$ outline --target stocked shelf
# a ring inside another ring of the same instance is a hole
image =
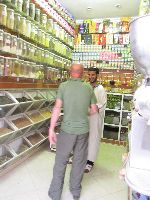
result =
[[[0,94],[9,98],[8,102],[2,98],[2,105],[7,107],[10,102],[10,105],[14,104],[12,108],[1,117],[0,118],[0,172],[2,171],[11,165],[16,163],[19,160],[24,158],[27,156],[42,144],[48,137],[48,130],[51,114],[50,107],[55,100],[56,96],[56,89],[20,89],[16,90],[12,89],[13,90],[2,90]]]
[[[123,109],[124,101],[125,103],[126,99],[130,100],[128,102],[130,106],[133,98],[133,95],[129,94],[109,93],[107,95],[107,104],[105,112],[104,125],[104,129],[103,136],[101,137],[108,139],[123,141],[126,141],[126,139],[128,131],[128,120],[127,118],[128,116],[131,112],[131,110],[124,111]]]

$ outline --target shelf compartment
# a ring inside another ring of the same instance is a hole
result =
[[[34,133],[30,133],[27,137],[26,135],[26,138],[31,144],[33,146],[37,144],[42,142],[43,139],[45,139],[45,137],[39,133],[37,132],[32,132]]]
[[[42,128],[42,129],[38,131],[46,138],[48,138],[48,129],[44,128]]]
[[[13,135],[15,132],[14,128],[10,125],[12,124],[10,124],[3,118],[1,119],[0,120],[0,144],[2,144],[8,140],[9,139],[13,137]]]
[[[11,115],[14,115],[25,112],[29,106],[31,106],[33,103],[33,101],[29,95],[24,91],[15,91],[11,90],[13,91],[9,91],[9,95],[10,94],[15,98],[18,103],[18,105],[13,111],[12,113],[11,111]]]
[[[34,123],[37,123],[42,121],[45,120],[44,117],[39,113],[41,112],[35,111],[31,111],[33,112],[28,112],[27,115]]]
[[[0,147],[0,170],[6,166],[8,162],[10,162],[13,158],[14,157],[4,145],[3,145],[1,146]]]
[[[111,109],[121,110],[121,107],[122,95],[108,94],[107,97],[107,103],[106,108]]]
[[[120,127],[116,127],[109,125],[104,125],[103,139],[104,138],[109,139],[118,140],[119,128]]]
[[[105,123],[110,124],[119,125],[120,121],[120,113],[117,112],[112,110],[113,111],[107,110],[105,112],[105,116],[104,121]]]
[[[14,153],[15,155],[16,153],[16,157],[18,155],[26,152],[30,149],[31,145],[28,143],[27,142],[24,138],[19,138],[15,140],[10,142],[10,143],[7,144],[7,145],[12,153],[13,151]]]
[[[30,90],[32,91],[27,91],[28,96],[29,95],[33,102],[32,104],[26,111],[36,110],[40,108],[45,102],[46,100],[40,92],[39,90]]]
[[[122,116],[121,123],[122,126],[128,126],[129,120],[128,122],[127,115],[128,117],[128,112],[122,112]]]
[[[120,141],[127,141],[128,134],[129,130],[127,127],[121,127],[120,136]]]
[[[12,116],[10,116],[7,118],[10,123],[14,126],[17,131],[18,129],[24,132],[26,132],[33,124],[33,123],[28,116],[27,116],[23,113],[20,114]]]
[[[123,110],[131,111],[131,107],[133,98],[133,96],[128,95],[124,95],[123,100]]]
[[[49,109],[41,109],[43,110],[39,110],[40,114],[46,119],[49,119],[50,118],[52,113],[49,111],[47,110]]]
[[[16,105],[17,107],[18,102],[11,96],[10,95],[8,92],[4,91],[0,91],[0,118],[5,117],[5,116],[10,114],[9,113]]]

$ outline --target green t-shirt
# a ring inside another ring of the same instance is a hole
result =
[[[67,133],[72,134],[84,134],[88,132],[89,131],[88,114],[88,110],[91,104],[95,104],[96,102],[96,98],[92,87],[88,83],[84,82],[80,79],[76,78],[72,78],[67,81],[60,84],[57,95],[57,99],[58,99],[62,100],[63,104],[64,115],[63,120],[61,126],[61,130]]]

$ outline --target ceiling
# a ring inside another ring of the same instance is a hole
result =
[[[110,17],[133,16],[137,16],[140,2],[140,0],[59,0],[60,3],[73,15],[75,19],[88,19]],[[120,4],[120,8],[114,6],[118,4]],[[87,8],[89,7],[93,8],[92,9],[88,11]]]

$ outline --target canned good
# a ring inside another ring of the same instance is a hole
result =
[[[35,9],[35,21],[38,21],[36,22],[40,23],[40,9],[36,8]]]
[[[14,29],[14,10],[12,9],[7,8],[7,23],[6,24],[8,28],[13,29]]]
[[[3,50],[3,43],[4,35],[4,31],[2,30],[0,30],[0,50]]]
[[[4,74],[4,57],[2,56],[0,56],[0,76],[3,76]]]
[[[23,5],[22,9],[24,13],[28,16],[29,16],[29,0],[23,0]]]
[[[5,32],[4,34],[3,45],[3,51],[8,52],[10,52],[11,38],[11,34]]]
[[[42,27],[46,29],[47,19],[47,15],[45,14],[41,14],[41,23]]]
[[[14,13],[14,31],[19,32],[20,23],[20,19],[21,15],[17,13]]]
[[[18,0],[17,5],[17,10],[20,12],[22,12],[23,4],[23,0]]]
[[[13,54],[17,54],[17,39],[18,41],[17,37],[12,35],[11,38],[11,43],[10,52]]]
[[[29,15],[34,21],[35,17],[35,4],[34,3],[30,3],[29,6]]]
[[[23,34],[24,36],[26,33],[26,18],[24,17],[20,17],[20,22],[19,33]]]
[[[3,4],[0,4],[0,25],[2,25],[6,26],[7,20],[7,6]]]
[[[29,38],[30,38],[31,32],[31,21],[27,20],[26,21],[26,34],[25,35]]]

